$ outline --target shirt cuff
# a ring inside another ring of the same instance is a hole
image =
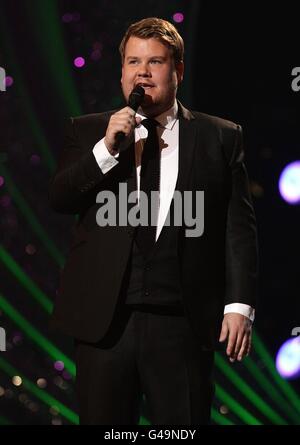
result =
[[[117,159],[119,157],[119,153],[118,153],[114,156],[110,154],[104,142],[104,138],[103,138],[95,145],[93,149],[93,153],[97,163],[103,174],[105,174],[110,170],[116,165],[119,163]]]
[[[240,303],[235,303],[231,304],[225,305],[224,311],[224,315],[228,313],[238,313],[243,315],[250,319],[252,323],[253,322],[255,317],[255,309],[250,306],[246,304]]]

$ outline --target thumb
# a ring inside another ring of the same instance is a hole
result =
[[[136,125],[139,125],[141,123],[142,119],[141,117],[135,117]]]
[[[226,340],[228,333],[228,328],[227,323],[223,321],[222,326],[221,333],[219,338],[219,342],[222,342]]]

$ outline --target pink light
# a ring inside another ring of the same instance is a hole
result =
[[[0,178],[0,187],[2,187],[4,185],[5,181],[3,177],[1,175]]]
[[[71,13],[67,13],[63,15],[62,19],[64,23],[68,23],[72,22],[73,18],[73,15]]]
[[[11,87],[13,85],[14,81],[12,77],[11,76],[7,76],[5,79],[5,83],[6,87]]]
[[[77,57],[74,61],[74,65],[78,68],[82,68],[85,64],[85,59],[82,57]]]
[[[180,23],[183,22],[184,19],[184,15],[182,13],[178,12],[173,15],[173,19],[176,23]]]
[[[62,371],[64,368],[64,363],[61,361],[56,361],[54,365],[54,368],[58,371]]]

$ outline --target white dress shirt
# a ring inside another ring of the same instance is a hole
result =
[[[154,119],[160,124],[157,128],[161,152],[160,179],[160,201],[156,237],[157,241],[168,213],[175,189],[178,175],[179,157],[179,122],[177,117],[178,109],[176,100],[174,106]],[[107,149],[103,138],[97,143],[93,149],[93,153],[101,171],[105,174],[118,163],[118,154],[112,156]],[[148,134],[148,130],[141,124],[135,128],[135,152],[138,196],[139,198],[140,182],[141,157],[144,143]],[[255,311],[251,306],[241,303],[225,304],[224,314],[231,312],[239,313],[247,317],[252,321],[254,320]],[[144,119],[147,118],[138,112],[136,116]]]

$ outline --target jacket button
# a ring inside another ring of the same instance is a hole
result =
[[[145,291],[145,296],[149,296],[150,294],[150,292],[149,291]]]

